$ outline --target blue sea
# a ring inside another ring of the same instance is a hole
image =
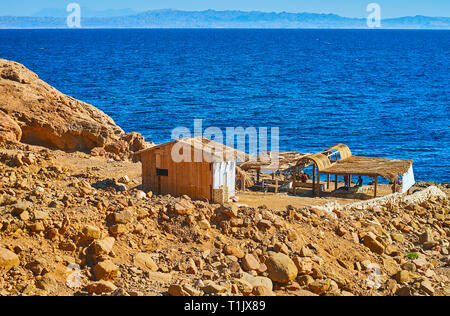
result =
[[[94,105],[108,114],[127,132],[136,131],[141,133],[150,141],[160,143],[171,140],[171,129],[180,126],[193,127],[194,118],[203,119],[203,126],[234,127],[280,127],[280,149],[285,151],[316,152],[338,143],[346,143],[355,155],[362,155],[414,160],[416,179],[450,183],[450,131],[449,116],[450,94],[450,31],[380,30],[232,30],[216,29],[124,30],[0,30],[0,57],[22,63],[34,71],[44,80],[64,93]]]

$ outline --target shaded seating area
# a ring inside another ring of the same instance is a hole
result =
[[[314,196],[320,196],[320,175],[327,175],[327,188],[330,189],[331,183],[331,176],[334,176],[334,182],[335,190],[338,190],[338,176],[345,177],[350,185],[352,176],[363,177],[363,176],[372,178],[374,186],[374,196],[377,197],[377,189],[379,177],[389,180],[393,185],[393,192],[396,192],[399,184],[399,176],[401,176],[403,181],[402,186],[402,192],[408,191],[414,183],[414,176],[412,167],[413,161],[409,160],[392,159],[369,157],[353,156],[348,146],[341,144],[329,148],[319,153],[308,155],[299,159],[293,170],[293,193],[296,194],[296,190],[301,186],[296,179],[300,171],[312,165],[312,190]]]
[[[305,154],[296,152],[267,152],[260,155],[254,160],[242,162],[239,166],[240,170],[247,172],[256,172],[256,181],[252,183],[251,187],[264,191],[266,190],[278,193],[280,188],[285,185],[289,184],[290,180],[289,181],[291,171],[295,166],[299,159],[306,156]],[[240,187],[241,191],[246,191],[244,190],[250,186],[246,184],[245,186]],[[263,180],[262,174],[270,175],[271,179],[267,179],[266,175]],[[244,184],[245,180],[239,183]],[[280,175],[282,179],[276,175]]]

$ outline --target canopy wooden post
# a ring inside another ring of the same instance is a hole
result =
[[[260,171],[258,168],[257,173],[257,183],[261,182],[260,181]]]
[[[393,193],[396,193],[397,189],[397,182],[395,178],[393,186]]]
[[[275,180],[275,172],[272,172],[272,180]]]
[[[348,180],[349,178],[349,188],[351,188],[352,184],[352,175],[349,175]]]
[[[374,184],[375,182],[374,189],[374,196],[376,199],[377,195],[377,191],[378,181],[378,176],[375,176],[375,179]]]
[[[292,183],[293,187],[293,194],[296,195],[296,186],[297,182],[296,184],[297,178],[297,168],[294,167],[293,172],[293,179]]]
[[[338,176],[339,175],[335,174],[335,190],[339,189],[338,188]]]
[[[330,188],[331,175],[329,174],[327,174],[327,190],[331,189]]]
[[[312,187],[313,195],[314,196],[316,192],[316,167],[314,163],[313,165],[313,183]]]
[[[318,167],[317,170],[317,196],[320,197],[320,172]]]

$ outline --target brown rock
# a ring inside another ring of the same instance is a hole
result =
[[[172,276],[170,273],[154,272],[148,272],[147,276],[147,280],[151,281],[152,282],[162,283],[166,284],[171,282],[172,280]]]
[[[391,235],[392,239],[400,243],[401,243],[405,242],[405,238],[403,234],[397,233],[392,233]]]
[[[125,234],[127,232],[127,228],[126,225],[122,224],[117,224],[110,227],[109,230],[112,235],[118,235]]]
[[[170,286],[168,291],[169,295],[176,297],[181,297],[190,296],[190,294],[186,291],[184,290],[182,286],[177,284],[174,284]]]
[[[125,210],[115,213],[114,214],[114,220],[116,224],[126,224],[132,222],[134,218],[133,212],[129,209],[125,209]]]
[[[242,260],[243,269],[246,271],[250,271],[254,270],[255,271],[259,269],[260,265],[259,261],[251,254],[246,254]]]
[[[86,288],[87,292],[90,294],[95,294],[99,295],[113,292],[117,290],[117,288],[112,282],[108,281],[99,281],[89,284]]]
[[[435,292],[434,288],[430,282],[426,280],[422,282],[421,285],[420,289],[430,296],[434,296]]]
[[[15,254],[7,249],[3,248],[0,247],[0,273],[3,273],[8,271],[12,268],[17,266],[20,264],[19,257]]]
[[[373,252],[380,255],[384,253],[385,249],[385,247],[370,234],[369,234],[365,236],[364,235],[363,241],[365,246],[367,247]]]
[[[103,147],[108,144],[114,144],[123,140],[127,145],[126,150],[134,145],[128,144],[124,138],[125,134],[114,122],[110,117],[93,106],[77,100],[63,94],[39,79],[37,75],[20,64],[0,58],[0,94],[1,100],[0,109],[7,113],[10,119],[5,118],[4,113],[0,118],[0,139],[21,140],[22,142],[69,151],[83,151],[87,152],[96,147]],[[11,120],[20,122],[21,136],[17,124],[12,124]]]
[[[331,284],[331,280],[319,280],[309,284],[309,289],[315,294],[320,295],[325,294],[329,289],[330,291]]]
[[[302,275],[297,277],[297,282],[302,286],[307,286],[315,281],[314,280],[310,275]]]
[[[284,253],[282,254],[289,255],[290,252],[289,249],[286,244],[282,243],[277,243],[276,245],[275,243],[274,250],[277,252]]]
[[[339,226],[336,231],[337,235],[341,237],[347,234],[349,232],[346,229],[341,226]]]
[[[99,255],[105,254],[109,254],[112,250],[115,242],[115,239],[112,237],[108,237],[104,239],[99,241],[95,241],[91,247],[92,247],[94,254]]]
[[[308,274],[312,273],[313,266],[313,262],[310,258],[306,257],[306,258],[295,257],[293,261],[295,264],[298,270],[298,273],[301,274]]]
[[[400,284],[409,282],[411,278],[411,276],[410,272],[403,270],[401,271],[399,271],[396,275],[396,279],[399,284],[400,282]]]
[[[419,241],[424,244],[425,243],[430,243],[434,241],[433,232],[429,229],[426,230],[426,231],[419,236]]]
[[[397,273],[400,269],[399,265],[397,263],[394,259],[390,258],[384,258],[383,260],[383,264],[385,268],[389,275],[393,275]]]
[[[50,293],[55,293],[59,292],[60,284],[57,279],[56,275],[52,274],[53,273],[49,273],[45,275],[37,282],[37,287]]]
[[[214,294],[223,293],[227,292],[227,288],[223,286],[219,285],[212,281],[208,280],[203,283],[206,284],[202,287],[202,291],[206,293],[207,294]]]
[[[20,140],[22,136],[22,131],[19,125],[12,119],[6,114],[0,110],[0,142],[11,141],[20,141]],[[0,62],[1,64],[1,59]]]
[[[96,280],[109,280],[113,279],[118,275],[119,271],[119,267],[114,264],[113,262],[109,261],[105,261],[97,264],[94,268],[94,273]]]
[[[150,272],[154,272],[158,270],[158,267],[151,257],[150,254],[144,253],[139,253],[134,256],[134,265],[144,271]]]
[[[303,246],[300,251],[300,255],[303,257],[312,257],[314,254],[311,249],[310,250],[307,246]]]
[[[252,293],[254,296],[267,297],[274,296],[274,294],[271,290],[264,286],[257,286],[253,288]]]
[[[429,264],[426,260],[422,258],[417,258],[419,259],[416,259],[412,261],[415,265],[417,268],[418,269],[422,269],[422,270],[427,268],[429,265]]]
[[[227,255],[232,255],[240,259],[244,258],[245,254],[243,250],[238,247],[231,245],[226,245],[224,249],[224,253]]]
[[[245,272],[243,274],[242,280],[246,281],[254,287],[261,286],[263,286],[271,290],[273,290],[273,285],[272,280],[266,277],[259,277],[261,276],[255,277]]]
[[[252,293],[253,287],[250,283],[241,279],[236,279],[232,281],[234,282],[233,283],[237,288],[240,293],[246,296],[247,296]]]
[[[172,206],[172,211],[177,214],[180,215],[188,215],[192,213],[195,208],[191,201],[183,199],[182,200],[174,204],[173,208]]]
[[[296,278],[297,274],[298,274],[298,270],[295,264],[287,255],[279,253],[269,252],[268,258],[265,263],[268,269],[269,278],[273,281],[281,283],[286,283]]]
[[[413,291],[410,287],[406,286],[405,286],[398,288],[396,291],[396,295],[401,296],[411,296],[415,293]]]
[[[96,239],[100,239],[101,237],[101,230],[97,227],[89,225],[88,225],[83,228],[82,232],[85,238],[93,240]]]
[[[225,215],[230,218],[234,218],[238,216],[238,207],[234,204],[229,203],[225,203],[225,204],[221,206],[221,213]]]
[[[39,221],[40,222],[35,223],[30,225],[30,228],[32,231],[37,233],[45,231],[45,227],[43,223]]]

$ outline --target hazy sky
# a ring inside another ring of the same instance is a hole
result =
[[[60,0],[0,0],[0,15],[30,15],[44,8],[65,8],[69,3],[74,2],[94,10],[120,9],[129,8],[139,11],[168,8],[186,10],[203,10],[207,9],[224,10],[241,10],[275,11],[329,13],[334,13],[349,17],[367,17],[366,8],[369,3],[375,2],[381,5],[383,18],[417,15],[440,16],[450,17],[450,0],[219,0],[123,0],[74,0],[70,1]]]

